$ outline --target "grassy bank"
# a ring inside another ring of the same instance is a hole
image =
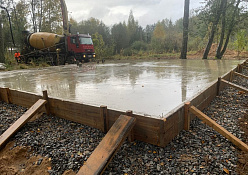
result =
[[[28,64],[21,63],[17,63],[14,57],[14,54],[8,52],[6,53],[5,54],[5,63],[6,69],[4,70],[8,71],[22,69],[38,68],[41,67],[48,67],[49,65],[47,63],[43,62],[31,62]]]

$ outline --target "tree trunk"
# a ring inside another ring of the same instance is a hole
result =
[[[32,8],[31,7],[32,11],[31,14],[32,12],[32,20],[34,33],[37,32],[36,18],[35,9],[35,4],[34,0],[32,0],[31,4]]]
[[[42,29],[42,24],[43,10],[43,0],[41,0],[40,3],[41,3],[40,6],[40,11],[41,9],[40,13],[39,26],[39,32],[43,31],[42,30],[41,27]]]
[[[233,13],[232,18],[228,31],[226,38],[226,40],[223,48],[220,54],[219,60],[220,59],[223,57],[223,56],[227,48],[231,34],[236,23],[235,20],[236,14],[237,16],[237,11],[239,7],[239,5],[241,1],[242,0],[238,0]]]
[[[190,0],[185,0],[184,12],[183,25],[183,39],[182,46],[181,55],[181,59],[187,59],[187,52],[188,38],[188,34],[189,18],[189,8]]]
[[[226,12],[227,0],[224,0],[224,5],[222,11],[222,28],[220,40],[216,53],[216,57],[217,59],[221,59],[221,51],[223,44],[225,35],[226,19]]]
[[[209,40],[203,55],[203,59],[207,59],[209,52],[213,42],[215,33],[217,28],[217,26],[219,22],[222,10],[223,9],[225,0],[221,0],[221,3],[219,9],[216,14],[215,19],[216,19],[213,23],[213,24]]]
[[[0,63],[5,63],[4,50],[4,43],[3,34],[2,21],[2,17],[0,14]]]

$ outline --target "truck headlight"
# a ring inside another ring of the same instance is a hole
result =
[[[93,58],[97,57],[95,56],[97,55],[93,55]]]
[[[87,57],[85,56],[87,55],[83,55],[83,58]]]

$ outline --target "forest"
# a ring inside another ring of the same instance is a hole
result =
[[[179,57],[182,48],[183,32],[183,17],[175,21],[165,18],[153,24],[150,24],[145,27],[140,26],[138,20],[136,20],[131,9],[128,19],[120,22],[111,26],[104,25],[104,21],[95,18],[83,19],[80,21],[70,18],[71,33],[74,34],[78,32],[84,34],[89,34],[92,36],[96,54],[101,58],[106,58],[126,56],[148,56],[155,57],[159,55],[170,55]],[[188,38],[188,53],[196,53],[202,50],[205,52],[199,56],[207,60],[209,51],[212,45],[216,45],[216,53],[215,58],[221,59],[227,49],[234,50],[239,54],[244,51],[248,51],[248,21],[247,0],[208,0],[202,2],[201,7],[190,11],[189,19]],[[14,38],[15,47],[19,49],[22,47],[22,31],[27,30],[34,32],[50,32],[62,34],[62,18],[59,0],[21,0],[17,1],[9,0],[1,0],[1,15],[0,22],[2,25],[0,29],[3,33],[1,45],[6,51],[14,47],[11,37],[11,33],[9,20],[10,20]]]

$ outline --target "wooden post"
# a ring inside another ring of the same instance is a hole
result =
[[[43,93],[43,99],[47,101],[47,103],[45,105],[47,115],[49,115],[51,111],[50,110],[49,100],[47,90],[44,90]]]
[[[240,64],[238,64],[237,71],[239,73],[241,72],[240,68],[241,70],[240,65]]]
[[[231,71],[229,81],[232,82],[234,73],[235,72]]]
[[[195,115],[209,126],[211,127],[218,132],[223,136],[233,143],[234,145],[238,146],[241,150],[246,151],[248,151],[248,145],[247,145],[239,139],[233,135],[221,126],[218,124],[213,120],[196,108],[197,107],[191,106],[189,109],[189,111]]]
[[[134,133],[133,128],[130,132],[130,134],[128,136],[128,140],[129,142],[133,142],[134,140]],[[132,117],[133,115],[133,111],[132,110],[128,110],[127,112],[126,110],[126,115]]]
[[[184,106],[184,111],[185,109],[184,114],[184,130],[188,131],[190,127],[190,113],[189,115],[190,102],[186,102]]]
[[[218,78],[217,87],[217,96],[219,96],[220,90],[221,81],[221,77]]]
[[[0,95],[2,95],[2,100],[9,104],[12,102],[11,96],[9,88],[2,88],[2,92],[4,92]]]
[[[102,131],[105,133],[107,133],[108,129],[108,124],[107,126],[108,121],[107,112],[107,106],[102,106],[104,105],[100,106],[100,116],[102,124]]]

